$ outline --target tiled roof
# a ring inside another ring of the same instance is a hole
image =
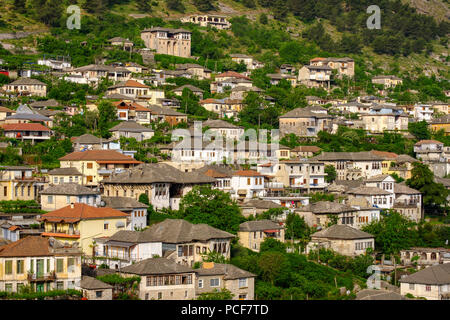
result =
[[[322,113],[317,113],[312,111],[313,109],[309,107],[302,108],[300,107],[295,109],[288,112],[280,117],[281,118],[313,118],[311,117],[318,118],[333,118],[333,116],[331,115],[326,114]]]
[[[40,194],[45,195],[96,195],[100,193],[87,187],[81,185],[77,183],[61,183],[63,184],[59,184],[51,186],[40,192]]]
[[[280,224],[270,220],[257,220],[253,221],[248,221],[240,224],[239,227],[239,231],[244,232],[250,232],[268,230],[275,230],[273,229],[279,230],[284,229],[284,227],[280,225]]]
[[[360,186],[360,187],[355,188],[347,191],[346,193],[350,194],[363,195],[390,195],[391,193],[382,189],[375,187]]]
[[[433,140],[422,140],[418,142],[415,145],[415,146],[419,146],[423,144],[443,144],[441,145],[445,144],[439,141]]]
[[[43,214],[39,220],[44,221],[59,222],[57,221],[76,222],[88,219],[95,219],[118,218],[124,218],[130,216],[123,212],[110,208],[105,207],[101,208],[90,206],[86,204],[82,203],[74,203],[72,209],[72,205],[69,205],[60,209]]]
[[[234,129],[238,129],[242,128],[235,125],[226,121],[218,119],[217,120],[211,119],[209,119],[201,124],[203,125],[201,126],[205,127],[207,126],[214,129],[215,128],[221,128]]]
[[[18,123],[14,124],[4,124],[0,127],[2,127],[4,131],[50,131],[50,129],[39,123]]]
[[[234,71],[227,71],[225,72],[215,76],[216,80],[218,78],[233,77],[238,78],[245,79],[250,81],[251,79],[250,78],[243,75]]]
[[[311,160],[326,161],[346,160],[353,161],[381,161],[384,159],[380,157],[369,152],[361,151],[363,152],[324,152],[310,159],[313,159]]]
[[[254,199],[250,199],[252,200],[249,200],[239,204],[240,207],[254,207],[257,209],[263,209],[280,208],[284,208],[281,205],[269,200]]]
[[[379,174],[381,175],[376,175],[366,179],[366,182],[379,182],[383,181],[388,177],[390,177],[390,175],[386,174]]]
[[[350,240],[353,239],[361,239],[374,238],[374,236],[370,234],[349,226],[345,225],[341,225],[335,224],[323,230],[314,233],[310,236],[316,238],[340,239]]]
[[[298,146],[293,149],[292,150],[292,151],[297,152],[313,152],[313,153],[321,151],[322,149],[316,146]]]
[[[28,78],[21,78],[9,84],[10,85],[42,85],[46,86],[48,85],[36,79]]]
[[[59,106],[59,102],[54,99],[48,99],[50,100],[40,101],[36,101],[30,104],[30,106],[34,108],[37,107],[55,107]]]
[[[399,280],[400,282],[405,283],[425,284],[432,285],[441,285],[450,284],[450,263],[442,264],[431,266],[405,277]]]
[[[109,130],[110,131],[112,132],[117,131],[136,132],[153,132],[154,130],[150,128],[142,126],[134,121],[123,121]]]
[[[78,171],[78,169],[74,167],[70,167],[66,168],[55,168],[48,172],[48,175],[75,175],[79,176],[83,175]]]
[[[91,134],[84,134],[78,137],[74,137],[72,141],[75,143],[86,144],[100,144],[102,140],[102,139]]]
[[[114,209],[121,210],[126,210],[138,208],[148,208],[148,205],[142,203],[133,198],[129,197],[103,197],[102,195],[102,201],[104,201],[106,207],[110,207]]]
[[[384,151],[372,150],[370,152],[375,155],[384,158],[386,160],[394,160],[399,156],[396,153]]]
[[[395,183],[394,186],[394,193],[397,194],[420,194],[421,192],[415,189],[409,187],[403,182],[401,183]]]
[[[260,177],[264,175],[254,170],[238,170],[240,171],[235,171],[233,174],[233,176],[237,176],[252,177]]]
[[[141,275],[148,275],[169,274],[192,273],[196,271],[188,267],[177,263],[173,260],[164,258],[148,258],[150,259],[143,260],[128,266],[121,269],[121,272],[126,273]]]
[[[146,85],[141,83],[134,80],[126,80],[128,81],[118,83],[118,84],[111,87],[110,88],[128,87],[148,88],[150,88],[150,87]]]
[[[137,164],[142,162],[138,161],[131,157],[118,152],[114,150],[89,150],[81,152],[74,152],[67,155],[58,159],[61,161],[118,161]]]
[[[184,85],[177,88],[172,91],[182,91],[186,88],[192,91],[193,92],[203,92],[205,91],[201,89],[192,85],[186,84],[188,85]]]

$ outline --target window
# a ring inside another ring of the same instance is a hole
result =
[[[203,280],[201,279],[199,280],[198,281],[198,286],[199,288],[203,288]]]
[[[220,282],[219,279],[220,278],[216,278],[214,279],[210,279],[210,286],[213,287],[218,287]]]
[[[158,292],[158,300],[162,299],[162,292]]]
[[[239,288],[242,288],[247,287],[247,278],[243,278],[239,279]]]
[[[24,286],[24,284],[22,283],[18,283],[17,286],[17,292],[19,293],[23,290]]]
[[[68,258],[68,272],[75,272],[75,258]]]
[[[64,259],[60,258],[62,259],[56,259],[57,265],[56,272],[59,273],[63,272],[64,270],[64,265],[63,267],[64,261]]]
[[[17,260],[16,263],[16,273],[19,274],[23,274],[24,272],[24,260]]]
[[[431,285],[426,285],[426,291],[431,291]]]
[[[66,203],[69,204],[70,204],[70,196],[66,196]]]
[[[48,202],[49,204],[53,204],[53,196],[48,196]]]
[[[239,296],[239,300],[246,300],[247,299],[247,295],[245,294],[240,294]]]
[[[109,226],[109,223],[106,223],[105,221],[104,226],[104,230],[108,230]]]
[[[101,298],[102,296],[102,291],[96,291],[96,298]]]
[[[93,168],[93,164],[91,163],[87,163],[87,169],[92,169]]]
[[[12,285],[11,283],[7,283],[6,285],[5,283],[5,291],[11,293],[12,291]]]
[[[416,289],[415,288],[415,284],[411,283],[409,285],[409,289],[412,290]]]
[[[145,296],[145,300],[148,300],[149,298],[149,293],[146,293]]]
[[[5,263],[5,274],[9,275],[12,274],[12,262],[14,261],[10,260],[6,260]]]

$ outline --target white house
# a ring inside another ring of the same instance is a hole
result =
[[[265,192],[264,187],[265,182],[264,180],[264,176],[256,171],[252,170],[241,170],[233,173],[233,175],[231,178],[231,187],[233,190],[232,198],[250,198],[263,196]]]

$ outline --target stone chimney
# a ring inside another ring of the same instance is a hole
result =
[[[70,205],[71,209],[74,209],[74,203],[71,203]]]

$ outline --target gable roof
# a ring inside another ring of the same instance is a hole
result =
[[[150,128],[142,126],[134,121],[123,121],[109,130],[111,132],[117,131],[136,132],[153,132],[154,130]]]
[[[439,144],[443,145],[445,143],[439,142],[441,141],[431,140],[422,140],[418,142],[413,146],[419,146],[423,144]]]
[[[279,117],[280,118],[314,118],[333,118],[333,116],[325,113],[318,113],[311,111],[314,110],[318,110],[308,107],[303,108],[299,107],[290,111]]]
[[[133,198],[129,197],[102,197],[102,201],[104,201],[106,207],[110,207],[114,209],[121,210],[125,210],[139,208],[148,208],[148,205],[144,204]]]
[[[239,204],[240,207],[254,207],[257,209],[262,209],[281,208],[285,208],[282,206],[272,201],[268,200],[254,199],[250,199],[252,200],[244,201],[245,202]]]
[[[39,236],[29,236],[19,240],[5,245],[0,247],[0,257],[27,257],[46,256],[50,256],[54,255],[57,250],[59,254],[60,253],[74,254],[81,254],[78,248],[74,246],[67,247],[59,241],[52,238],[47,238]]]
[[[346,160],[355,161],[381,161],[384,159],[370,152],[361,151],[363,152],[324,152],[316,156],[311,158],[311,160],[326,161]]]
[[[203,92],[205,91],[201,89],[192,85],[186,84],[187,85],[183,85],[171,91],[182,91],[186,88],[192,91],[193,92]]]
[[[216,79],[219,78],[231,77],[245,79],[251,81],[251,79],[250,78],[243,75],[237,72],[233,71],[227,71],[225,72],[215,76]]]
[[[51,131],[50,129],[39,123],[17,123],[15,124],[5,124],[1,125],[4,131]]]
[[[337,214],[345,212],[352,212],[357,211],[357,209],[347,205],[335,202],[327,201],[319,201],[317,202],[308,204],[308,205],[300,207],[301,208],[296,209],[296,211],[305,212],[311,212],[315,214]]]
[[[440,264],[428,267],[408,276],[401,278],[398,282],[407,283],[425,284],[432,285],[437,285],[450,284],[450,263],[446,263],[444,264]]]
[[[47,84],[40,81],[36,79],[30,78],[20,78],[15,81],[9,84],[10,85],[40,85],[47,86]]]
[[[40,101],[36,101],[30,104],[30,106],[34,108],[37,107],[55,107],[59,106],[59,102],[54,99],[48,99],[50,100]]]
[[[232,280],[236,279],[245,278],[255,277],[258,276],[245,270],[239,268],[231,264],[214,263],[214,266],[211,268],[204,268],[203,266],[200,268],[195,270],[198,276],[207,276],[220,275],[224,275],[224,280]]]
[[[388,195],[392,194],[392,193],[376,187],[361,186],[349,190],[345,193],[351,194],[362,195]]]
[[[177,263],[173,260],[164,258],[149,258],[128,266],[121,269],[121,272],[134,274],[141,275],[164,274],[194,273],[195,271],[189,267]]]
[[[78,137],[74,137],[72,141],[75,143],[86,144],[100,144],[102,140],[102,139],[91,134],[84,134]]]
[[[105,207],[103,208],[94,207],[83,203],[73,203],[73,209],[71,204],[65,207],[43,214],[39,220],[41,221],[60,222],[62,221],[67,222],[77,222],[82,220],[95,219],[118,218],[125,218],[129,216],[129,215],[123,212],[110,208]]]
[[[48,175],[74,175],[79,176],[83,175],[78,171],[78,169],[74,167],[70,167],[66,168],[55,168],[48,172]]]
[[[349,226],[347,225],[342,225],[336,224],[327,228],[312,234],[311,237],[319,238],[338,239],[352,240],[353,239],[361,239],[374,238],[374,236],[370,234]]]

